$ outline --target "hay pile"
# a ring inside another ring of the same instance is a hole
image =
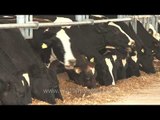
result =
[[[120,97],[129,95],[135,91],[136,89],[140,89],[144,87],[146,87],[153,83],[153,82],[158,81],[160,80],[159,77],[160,73],[158,72],[155,74],[150,74],[150,75],[143,72],[141,72],[141,76],[140,77],[136,77],[134,76],[128,79],[121,80],[117,81],[116,85],[115,86],[109,85],[111,86],[104,86],[98,87],[95,89],[89,89],[76,84],[68,80],[68,77],[66,73],[60,74],[58,76],[59,79],[61,92],[64,99],[64,101],[59,100],[55,100],[57,101],[57,105],[93,105],[102,104],[100,105],[111,103],[109,102],[114,102],[119,101],[117,100],[121,98]],[[46,105],[49,103],[42,102],[44,101],[33,100],[32,106],[33,105]]]

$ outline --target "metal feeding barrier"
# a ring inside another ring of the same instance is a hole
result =
[[[69,26],[84,25],[93,25],[99,23],[103,23],[111,21],[115,22],[122,21],[129,21],[133,19],[131,18],[123,18],[121,19],[111,19],[95,20],[89,19],[84,21],[76,22],[60,23],[62,22],[58,23],[50,22],[51,23],[47,23],[31,22],[23,23],[15,24],[17,23],[7,24],[0,24],[0,29],[4,29],[19,28],[29,28],[38,29],[40,27],[52,27],[65,26]]]
[[[126,22],[131,21],[133,27],[136,33],[137,27],[136,21],[137,19],[139,20],[145,25],[149,20],[148,18],[156,17],[157,16],[149,15],[129,15],[125,17],[122,15],[119,17],[115,19],[108,19],[98,20],[88,19],[82,21],[78,20],[80,21],[67,22],[63,23],[64,22],[56,23],[52,22],[40,23],[37,21],[33,21],[33,16],[31,15],[17,15],[17,23],[5,24],[0,24],[0,29],[5,29],[20,28],[21,31],[23,36],[26,38],[24,39],[31,39],[33,36],[33,29],[38,29],[40,27],[51,27],[68,26],[85,25],[92,25],[100,23],[105,23],[110,21],[111,22],[118,22],[122,21]],[[158,23],[157,20],[159,19],[156,19],[157,24]],[[157,28],[156,29],[157,31]]]
[[[40,27],[51,27],[68,26],[85,25],[92,25],[100,23],[103,23],[111,21],[115,22],[122,21],[128,21],[132,20],[132,18],[128,18],[116,19],[110,19],[96,20],[88,19],[81,21],[77,21],[61,23],[48,22],[46,23],[40,23],[37,21],[33,21],[33,16],[31,15],[17,15],[17,23],[5,24],[0,24],[0,29],[7,29],[20,28],[20,30],[25,39],[32,39],[33,35],[33,29],[38,29]]]

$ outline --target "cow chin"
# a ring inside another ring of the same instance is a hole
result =
[[[70,70],[74,69],[74,66],[67,65],[63,65],[65,66],[65,69]]]
[[[160,60],[160,55],[155,55],[156,59]]]
[[[157,57],[155,58],[159,60],[160,60],[160,51],[155,51],[153,54],[153,56]]]

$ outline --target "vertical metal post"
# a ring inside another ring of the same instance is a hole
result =
[[[75,19],[78,21],[83,21],[87,19],[89,19],[89,15],[75,15]]]
[[[18,15],[16,16],[17,18],[17,23],[21,24],[22,22],[22,24],[25,23],[32,22],[33,18],[33,16],[31,15]],[[32,39],[33,35],[33,29],[31,28],[19,28],[21,32],[25,39]]]
[[[132,26],[136,34],[137,34],[137,21],[135,17],[134,17],[132,21]]]
[[[155,28],[158,33],[158,17],[159,16],[155,15]]]

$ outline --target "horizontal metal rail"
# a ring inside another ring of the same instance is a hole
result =
[[[132,17],[140,19],[153,17],[153,15],[136,15]]]
[[[103,23],[111,21],[111,22],[126,21],[130,21],[133,19],[131,18],[122,18],[120,19],[109,19],[97,20],[93,20],[91,19],[79,22],[76,22],[72,21],[74,22],[62,23],[56,23],[52,22],[42,23],[36,22],[38,21],[28,23],[20,24],[13,23],[11,24],[0,24],[0,29],[4,29],[19,28],[29,28],[38,29],[40,27],[52,27],[65,26],[69,26],[84,25],[93,25],[99,23]]]
[[[77,22],[77,21],[62,23],[56,23],[52,22],[40,23],[37,21],[30,22],[21,24],[12,23],[10,24],[11,23],[7,24],[0,24],[0,29],[5,29],[20,28],[29,28],[38,29],[40,27],[54,27],[65,26],[69,26],[84,25],[92,25],[100,23],[103,23],[111,21],[112,22],[128,21],[130,21],[137,18],[138,19],[150,17],[154,16],[152,15],[134,15],[136,16],[126,18],[122,18],[110,19],[96,20],[90,19],[83,21]]]

